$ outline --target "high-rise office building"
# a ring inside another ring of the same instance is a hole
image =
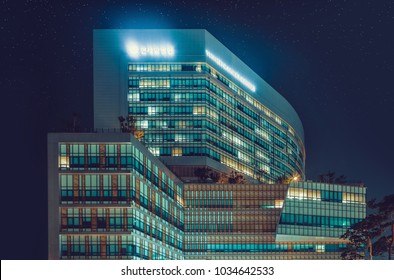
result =
[[[48,136],[49,169],[49,258],[178,259],[327,259],[338,258],[347,241],[338,238],[346,228],[365,217],[365,188],[361,186],[325,184],[302,181],[289,184],[274,184],[277,177],[297,175],[300,180],[305,180],[305,154],[303,128],[296,112],[286,100],[210,34],[204,30],[94,30],[94,133],[55,133]],[[196,176],[203,168],[208,168],[216,175],[237,172],[245,177],[244,181],[228,180],[224,182]],[[140,139],[135,139],[131,133],[137,131]],[[123,132],[113,132],[122,128]]]
[[[194,175],[195,167],[208,165],[211,169],[227,172],[231,169],[266,183],[273,183],[278,176],[298,174],[305,178],[305,155],[303,126],[295,110],[285,99],[209,33],[204,30],[94,30],[94,127],[100,129],[119,127],[118,116],[133,116],[136,127],[144,132],[143,140],[148,149],[180,177],[186,180]]]

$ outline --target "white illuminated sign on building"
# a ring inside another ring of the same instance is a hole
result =
[[[140,45],[133,42],[130,42],[126,44],[126,50],[129,56],[134,58],[150,56],[153,57],[170,57],[174,56],[175,52],[174,47],[168,44],[164,45]]]
[[[216,56],[210,52],[211,51],[206,50],[206,55],[216,63],[222,68],[226,71],[245,86],[253,92],[257,91],[256,90],[256,87],[249,81],[221,60]]]

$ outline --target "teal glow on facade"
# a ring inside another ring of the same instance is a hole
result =
[[[48,191],[57,199],[50,202],[51,215],[59,215],[57,238],[54,233],[53,239],[58,239],[59,247],[50,247],[50,257],[66,259],[81,258],[172,259],[183,259],[183,237],[184,223],[183,200],[183,185],[165,166],[158,161],[136,140],[127,134],[100,134],[53,134],[54,139],[64,139],[60,142],[49,140],[57,156],[52,154],[53,160],[58,162],[57,178],[50,178],[55,186]]]
[[[292,130],[283,122],[278,123],[272,120],[253,105],[253,98],[249,102],[240,95],[234,93],[242,90],[206,63],[192,64],[129,64],[129,114],[137,119],[136,127],[145,133],[143,140],[147,147],[157,156],[180,156],[184,157],[201,156],[206,156],[234,169],[255,178],[260,175],[265,182],[274,182],[275,178],[284,175],[300,174],[304,177],[304,158],[302,141],[288,131]],[[244,96],[249,95],[242,91]]]
[[[339,238],[348,227],[365,217],[365,188],[361,186],[326,184],[311,182],[299,182],[288,185],[270,184],[191,184],[183,183],[139,142],[127,133],[74,133],[70,134],[49,134],[49,163],[52,168],[49,174],[49,254],[52,259],[262,259],[336,259],[347,242]]]
[[[196,259],[338,259],[347,241],[339,238],[347,228],[365,217],[365,188],[361,186],[327,184],[305,181],[305,154],[303,128],[297,114],[288,102],[224,46],[205,30],[94,30],[94,119],[95,133],[52,133],[48,135],[48,243],[50,259],[162,259],[171,260]],[[248,177],[244,183],[205,183],[189,180],[195,169],[208,166],[223,173],[234,170]],[[128,126],[144,134],[139,141],[128,131],[119,132],[119,116],[129,117]],[[279,176],[298,174],[301,181],[288,184],[274,184]]]
[[[343,230],[360,221],[365,217],[366,205],[365,196],[366,198],[366,188],[355,186],[310,182],[298,182],[300,183],[290,185],[277,231],[278,239],[285,239],[285,236],[316,236],[337,237],[343,234]]]
[[[95,127],[99,129],[104,128],[119,128],[118,116],[131,116],[136,122],[136,127],[144,132],[143,142],[156,157],[172,157],[173,166],[183,165],[182,161],[193,161],[192,157],[207,157],[225,166],[266,183],[273,183],[278,176],[299,174],[305,179],[305,153],[302,124],[296,112],[286,100],[224,46],[205,30],[95,30],[94,37]]]

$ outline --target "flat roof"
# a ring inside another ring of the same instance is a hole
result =
[[[107,92],[112,88],[108,86],[108,79],[115,79],[116,73],[113,71],[120,71],[119,61],[126,62],[207,62],[228,77],[233,77],[232,81],[281,118],[292,127],[304,142],[304,132],[302,123],[297,113],[288,101],[226,47],[207,31],[203,29],[95,29],[93,34],[94,38],[94,68],[95,97],[100,88]],[[119,78],[119,72],[114,89],[120,91]],[[106,69],[95,69],[102,66]],[[111,70],[112,76],[107,74]]]

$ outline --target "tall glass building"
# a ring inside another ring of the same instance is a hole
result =
[[[119,127],[118,116],[132,116],[138,129],[144,132],[143,141],[150,151],[164,162],[181,178],[193,177],[196,166],[207,166],[218,171],[227,172],[232,169],[263,182],[272,183],[280,176],[298,174],[305,178],[305,159],[304,136],[302,124],[296,112],[285,99],[209,33],[204,30],[94,30],[94,124],[97,129]]]
[[[52,133],[48,135],[48,189],[49,259],[337,259],[347,242],[339,238],[347,228],[365,217],[365,188],[361,185],[327,184],[305,181],[305,156],[303,128],[298,116],[289,103],[224,46],[205,30],[94,30],[94,133]],[[236,171],[246,176],[246,183],[197,183],[195,171],[202,167],[225,173]],[[130,132],[119,132],[119,117],[130,120],[128,124],[144,134],[138,141]],[[288,184],[274,184],[277,177],[299,174],[302,181]]]

